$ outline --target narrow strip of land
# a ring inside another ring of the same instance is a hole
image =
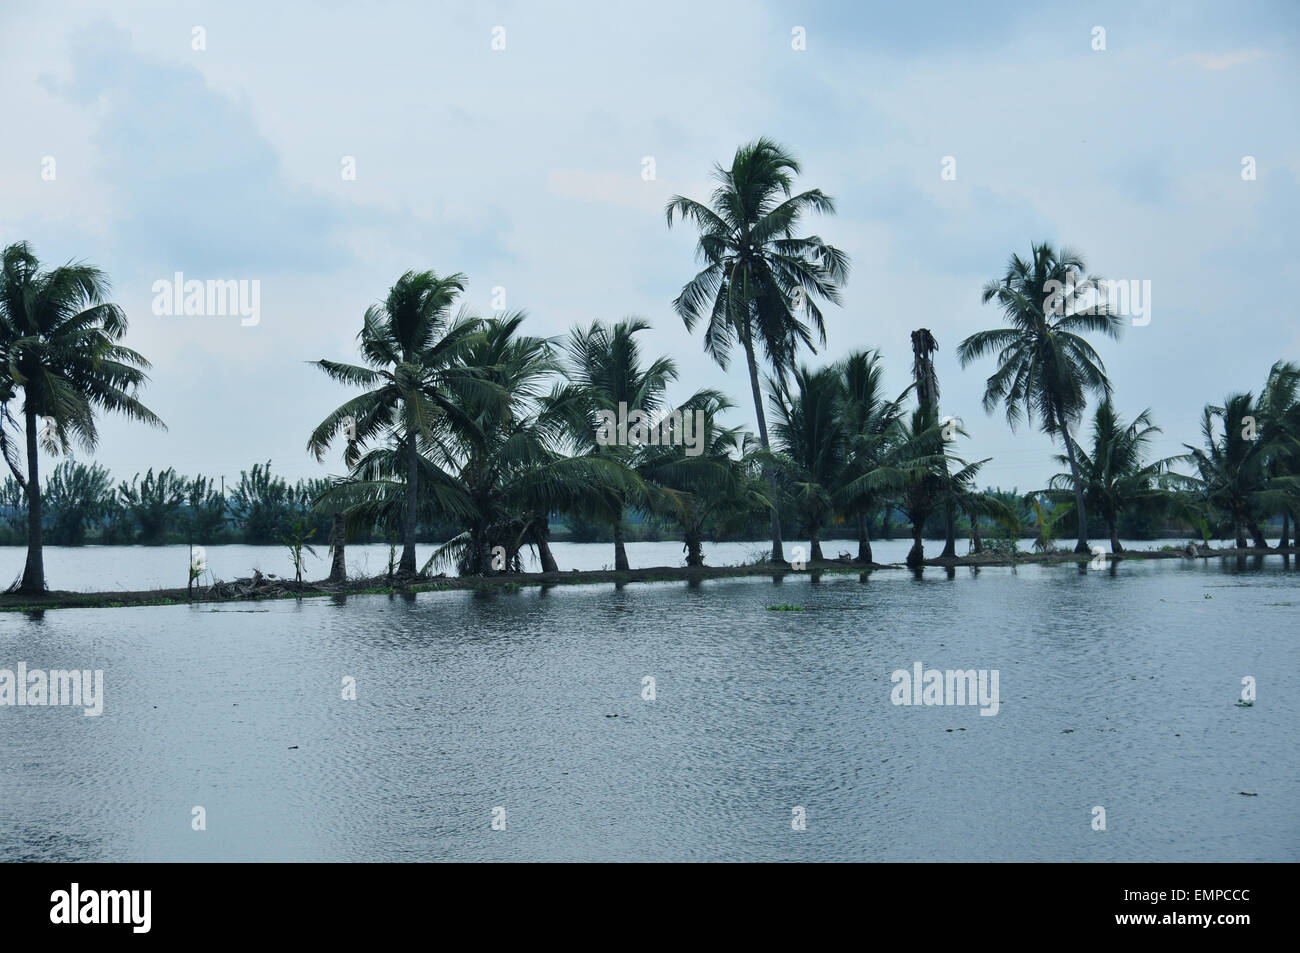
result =
[[[235,602],[373,594],[404,594],[452,590],[509,590],[527,586],[538,586],[642,583],[686,581],[762,576],[775,577],[825,574],[862,574],[886,571],[909,571],[904,564],[861,563],[848,560],[826,560],[810,563],[800,570],[768,563],[712,567],[657,567],[618,571],[610,570],[543,573],[502,573],[489,576],[393,578],[382,576],[338,582],[298,582],[265,574],[204,587],[127,591],[81,592],[51,590],[40,594],[0,593],[0,611],[38,611],[57,608],[101,608]],[[1097,557],[1063,550],[1051,553],[1016,554],[991,553],[925,560],[924,568],[999,567],[1036,564],[1089,563]],[[1199,548],[1194,557],[1184,550],[1138,550],[1106,555],[1107,562],[1160,559],[1216,559],[1276,556],[1300,556],[1300,548]]]

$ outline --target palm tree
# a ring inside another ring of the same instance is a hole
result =
[[[548,544],[550,514],[597,505],[606,512],[637,493],[637,476],[616,456],[604,454],[566,456],[558,449],[570,431],[571,421],[589,407],[582,392],[572,389],[543,392],[543,386],[559,368],[550,340],[518,334],[524,315],[518,312],[491,319],[463,356],[467,366],[481,368],[488,381],[508,397],[504,409],[493,396],[467,381],[453,390],[467,420],[448,418],[435,428],[425,450],[428,464],[464,490],[468,505],[460,516],[467,529],[435,551],[429,565],[455,565],[462,574],[487,575],[499,571],[522,571],[521,549],[530,545],[537,548],[543,572],[559,571]]]
[[[1124,552],[1117,533],[1118,520],[1125,509],[1141,504],[1162,503],[1168,499],[1168,492],[1159,481],[1181,457],[1171,457],[1153,461],[1145,461],[1145,451],[1156,434],[1162,431],[1151,422],[1150,411],[1146,409],[1126,425],[1120,419],[1109,397],[1099,404],[1094,414],[1091,450],[1076,446],[1076,469],[1051,477],[1049,489],[1075,489],[1074,476],[1076,471],[1082,481],[1083,497],[1089,508],[1103,517],[1109,533],[1112,553]],[[1063,454],[1056,458],[1063,466],[1070,462]]]
[[[716,533],[732,524],[741,525],[756,509],[771,507],[760,478],[755,441],[738,427],[724,428],[717,423],[717,417],[734,406],[722,395],[708,390],[698,395],[681,410],[683,414],[701,411],[705,422],[699,452],[690,452],[683,441],[673,440],[647,449],[637,471],[653,491],[652,498],[656,511],[665,515],[681,527],[684,537],[685,560],[688,567],[704,566],[702,545],[706,527],[712,522]]]
[[[1032,245],[1029,261],[1013,254],[1003,278],[988,282],[983,289],[982,302],[995,300],[1012,326],[979,332],[960,342],[958,354],[962,367],[986,355],[995,355],[999,367],[987,380],[983,403],[986,412],[992,413],[999,403],[1005,405],[1007,422],[1013,431],[1022,419],[1037,426],[1051,438],[1062,438],[1074,483],[1078,530],[1076,552],[1088,552],[1086,509],[1071,430],[1082,417],[1088,391],[1109,398],[1110,384],[1100,357],[1081,334],[1094,331],[1118,339],[1123,320],[1106,305],[1072,310],[1056,305],[1063,299],[1059,290],[1077,288],[1085,266],[1081,256],[1065,248],[1058,251],[1045,243]]]
[[[1264,430],[1250,427],[1246,421],[1259,422],[1263,415],[1251,392],[1229,394],[1221,406],[1206,406],[1203,411],[1201,428],[1204,444],[1201,448],[1185,445],[1190,452],[1183,458],[1195,465],[1198,475],[1190,481],[1199,491],[1210,516],[1221,514],[1230,524],[1237,548],[1246,548],[1248,532],[1256,548],[1267,548],[1262,523],[1269,514],[1295,509],[1300,498],[1300,476],[1275,474],[1273,463],[1280,451],[1290,445],[1280,440],[1275,430],[1270,437]]]
[[[372,388],[339,406],[313,432],[306,446],[320,461],[333,438],[346,427],[354,435],[344,459],[351,464],[358,463],[361,446],[382,437],[402,456],[396,462],[389,453],[370,459],[369,477],[402,484],[405,506],[400,516],[403,549],[398,572],[409,577],[416,574],[415,534],[419,508],[421,465],[418,441],[432,439],[432,427],[443,417],[470,424],[451,395],[452,387],[467,388],[504,400],[503,395],[482,380],[481,370],[461,363],[459,358],[481,329],[481,321],[462,312],[452,319],[450,313],[457,296],[464,291],[465,276],[458,273],[439,278],[433,271],[405,272],[392,287],[384,302],[367,308],[359,338],[364,366],[321,360],[313,363],[335,380],[353,386]],[[390,514],[392,499],[385,492]]]
[[[63,452],[71,437],[89,452],[97,443],[96,411],[115,411],[150,425],[164,427],[163,422],[136,397],[149,365],[143,356],[119,343],[127,331],[127,319],[121,307],[106,300],[110,281],[94,266],[72,263],[43,272],[26,242],[8,245],[0,255],[0,356],[7,370],[0,385],[0,450],[28,497],[28,553],[19,593],[44,592],[42,514],[38,459],[39,443],[50,453]],[[20,471],[4,430],[9,418],[7,403],[22,390],[26,437],[26,476]],[[43,439],[37,437],[39,419],[46,418]]]
[[[609,327],[596,320],[587,328],[575,327],[561,347],[564,357],[563,372],[570,384],[556,392],[553,403],[567,402],[577,413],[572,416],[569,434],[572,448],[580,455],[608,458],[633,468],[642,453],[641,446],[608,441],[609,435],[597,422],[640,412],[647,425],[654,425],[665,406],[666,387],[678,378],[674,360],[663,356],[646,364],[635,336],[651,326],[640,318],[628,318]],[[603,494],[591,502],[604,501],[613,505],[603,516],[613,525],[616,571],[629,570],[624,538],[624,518],[629,499]]]
[[[770,405],[775,417],[774,430],[778,451],[772,455],[809,533],[811,562],[823,560],[820,538],[821,528],[835,511],[833,494],[842,483],[848,456],[849,438],[842,425],[844,397],[840,370],[833,366],[814,371],[803,365],[791,373],[797,393],[774,380],[769,381]]]
[[[898,436],[898,424],[902,416],[902,403],[914,384],[892,401],[883,398],[883,368],[878,351],[852,352],[840,364],[843,391],[842,424],[848,443],[848,458],[841,486],[836,488],[835,501],[855,522],[859,540],[857,561],[868,564],[873,562],[869,529],[869,516],[883,502],[879,491],[862,489],[857,481],[881,466],[889,449]],[[848,486],[859,486],[857,492],[848,492]]]
[[[795,233],[804,212],[834,213],[834,201],[817,188],[793,194],[793,177],[801,171],[796,159],[776,143],[763,137],[737,149],[730,168],[715,167],[716,186],[709,205],[675,195],[664,210],[670,228],[675,216],[694,222],[700,233],[696,254],[704,267],[675,298],[674,307],[689,331],[701,320],[705,321],[704,349],[724,370],[737,341],[744,350],[762,450],[771,450],[759,378],[758,349],[778,381],[783,381],[801,344],[815,350],[814,335],[824,344],[825,326],[818,299],[840,303],[839,288],[848,276],[848,256],[816,236],[797,237]],[[784,563],[780,521],[775,507],[771,512],[772,561]],[[769,474],[769,488],[775,489],[775,474]]]
[[[932,424],[939,421],[939,387],[933,357],[939,346],[932,333],[926,327],[912,331],[911,338],[913,353],[913,378],[917,393],[918,407]],[[944,484],[943,501],[946,535],[942,557],[952,558],[956,556],[955,544],[956,536],[956,515],[958,496],[957,485],[952,482],[945,462],[941,464],[941,477]]]
[[[1269,473],[1273,477],[1300,474],[1300,366],[1293,362],[1278,361],[1272,367],[1259,401],[1261,421],[1261,436],[1266,446],[1270,448]],[[1300,500],[1295,500],[1292,506],[1283,508],[1279,549],[1287,548],[1290,534],[1289,523],[1293,515],[1300,517]],[[1300,540],[1300,524],[1297,524],[1297,539]]]

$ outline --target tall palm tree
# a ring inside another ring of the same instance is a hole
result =
[[[1125,509],[1144,504],[1159,504],[1168,500],[1168,493],[1159,481],[1181,457],[1170,457],[1152,461],[1146,460],[1146,450],[1160,429],[1152,423],[1149,410],[1145,410],[1127,424],[1121,422],[1111,399],[1104,399],[1094,413],[1091,448],[1076,447],[1076,469],[1052,476],[1048,488],[1074,490],[1074,473],[1078,473],[1083,483],[1083,497],[1089,508],[1103,517],[1109,533],[1112,553],[1124,552],[1117,533],[1118,520]],[[1061,465],[1068,465],[1069,459],[1059,454],[1056,458]]]
[[[400,450],[401,460],[394,460],[387,450],[372,456],[368,462],[369,490],[376,491],[375,478],[389,481],[384,497],[391,512],[391,491],[394,481],[401,484],[405,505],[400,520],[403,548],[398,571],[406,576],[416,575],[415,534],[419,514],[420,478],[428,470],[420,464],[419,439],[431,440],[433,425],[445,417],[473,427],[450,393],[453,387],[468,388],[503,401],[501,392],[485,381],[480,369],[464,365],[459,359],[481,329],[481,320],[461,312],[451,318],[451,309],[464,288],[466,277],[458,272],[441,278],[432,271],[405,272],[392,287],[384,302],[368,307],[358,337],[364,366],[323,360],[312,362],[332,378],[347,385],[371,388],[336,408],[311,434],[307,447],[320,460],[333,439],[351,422],[355,436],[344,456],[349,464],[359,464],[361,448],[380,437],[388,442],[390,450]]]
[[[0,357],[7,369],[0,381],[0,435],[9,420],[7,403],[22,391],[25,423],[26,476],[20,472],[7,436],[0,437],[1,451],[28,498],[28,553],[19,591],[27,594],[44,591],[42,516],[38,452],[42,442],[47,452],[60,453],[72,439],[91,452],[97,443],[96,411],[114,411],[150,425],[164,427],[163,422],[136,397],[146,380],[147,359],[119,343],[127,331],[127,318],[121,307],[106,300],[110,281],[94,266],[72,263],[44,272],[26,242],[7,246],[0,255]],[[38,420],[47,418],[43,439],[38,436]]]
[[[911,338],[913,353],[913,379],[917,394],[918,408],[932,424],[939,421],[939,386],[933,356],[939,346],[932,333],[926,327],[912,331]],[[942,495],[946,534],[942,557],[956,557],[955,543],[956,537],[956,514],[959,496],[957,484],[952,483],[946,462],[940,461],[941,475],[945,489]]]
[[[998,369],[987,379],[983,403],[988,414],[1003,403],[1009,426],[1014,430],[1022,419],[1037,426],[1051,438],[1061,437],[1074,481],[1076,514],[1078,526],[1076,552],[1088,552],[1086,509],[1071,430],[1081,419],[1089,392],[1109,398],[1111,388],[1101,358],[1082,335],[1095,331],[1117,340],[1123,321],[1108,305],[1073,310],[1060,305],[1079,284],[1085,265],[1078,253],[1044,243],[1032,245],[1029,260],[1013,254],[1003,277],[985,284],[981,301],[997,303],[1011,326],[974,333],[960,343],[957,354],[963,367],[986,355],[996,355]]]
[[[646,363],[636,336],[650,327],[644,320],[632,317],[608,327],[596,320],[587,328],[575,327],[561,347],[564,357],[563,373],[570,384],[556,393],[556,400],[568,403],[579,412],[573,417],[569,435],[573,449],[580,455],[607,458],[633,468],[643,452],[639,446],[601,442],[597,422],[601,414],[621,415],[639,411],[649,420],[656,420],[664,408],[667,386],[677,379],[676,365],[671,358],[660,357]],[[629,567],[624,538],[624,520],[630,499],[603,495],[598,499],[614,504],[604,516],[614,527],[615,570],[627,571]]]
[[[685,285],[673,305],[689,331],[700,321],[705,321],[704,348],[724,370],[736,342],[744,349],[761,446],[765,452],[771,449],[759,377],[758,350],[779,382],[792,367],[800,344],[815,350],[814,337],[825,343],[824,321],[818,300],[840,303],[840,287],[848,276],[848,256],[816,235],[797,237],[796,231],[805,212],[834,213],[834,201],[817,188],[794,194],[792,182],[801,169],[796,159],[781,146],[763,137],[737,149],[730,168],[715,167],[716,186],[709,204],[674,195],[664,210],[670,228],[676,216],[693,222],[700,232],[696,253],[704,268]],[[784,563],[780,521],[775,507],[771,513],[772,561]],[[769,487],[775,489],[775,475],[769,473]]]

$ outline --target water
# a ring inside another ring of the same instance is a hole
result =
[[[1245,560],[1127,562],[1103,572],[1068,566],[876,573],[864,584],[855,576],[804,577],[538,589],[491,595],[457,592],[175,607],[47,611],[40,617],[0,614],[0,667],[104,669],[106,709],[97,719],[68,708],[0,708],[0,858],[50,861],[365,860],[850,860],[1294,861],[1300,858],[1296,563],[1269,557]],[[1001,711],[985,718],[973,707],[894,707],[889,673],[917,661],[936,667],[999,670]],[[1235,707],[1245,674],[1259,680],[1255,706]],[[1107,831],[1091,829],[1093,806],[1106,807]],[[340,698],[343,676],[356,678],[356,701]],[[491,830],[493,807],[506,808],[506,831]],[[792,830],[792,807],[806,809],[807,830]],[[206,809],[206,831],[191,830],[193,807]],[[645,675],[656,679],[656,700],[641,699]],[[768,611],[771,604],[799,604],[805,612]]]
[[[125,546],[47,547],[44,552],[47,585],[52,589],[79,591],[130,591],[186,587],[191,558],[189,546],[174,545],[157,547]],[[205,547],[206,561],[212,576],[224,580],[250,576],[254,568],[288,578],[294,574],[291,559],[285,546],[222,545]],[[555,543],[552,548],[561,571],[614,569],[613,543]],[[626,543],[631,569],[685,566],[682,543],[670,541]],[[704,543],[706,565],[727,566],[754,562],[770,548],[766,542]],[[349,573],[360,577],[376,576],[386,572],[391,553],[388,544],[348,545],[346,555]],[[0,587],[21,578],[26,556],[25,547],[0,547]],[[880,563],[903,563],[911,544],[910,539],[873,541],[873,558]],[[304,553],[304,579],[320,579],[328,575],[330,569],[328,546],[314,547],[314,554]],[[831,559],[842,553],[857,555],[857,541],[833,540],[823,542],[824,555]],[[1143,541],[1120,540],[1127,549],[1153,549],[1163,545],[1184,546],[1186,539]],[[420,544],[417,548],[418,564],[422,567],[437,547]],[[943,548],[942,540],[926,540],[926,556],[937,556]],[[535,554],[526,553],[526,571],[541,571]],[[808,544],[786,540],[786,557],[794,558],[793,547]],[[957,550],[960,555],[968,553],[969,542],[959,540]],[[1020,541],[1023,551],[1031,551],[1032,539]]]

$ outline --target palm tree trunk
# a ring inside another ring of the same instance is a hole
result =
[[[882,515],[882,539],[887,540],[892,540],[892,530],[891,521],[892,505],[886,501]]]
[[[342,512],[338,512],[333,515],[331,538],[331,545],[333,552],[329,581],[333,583],[342,583],[347,579],[345,556],[346,534],[346,518]]]
[[[1277,549],[1283,549],[1287,548],[1289,537],[1289,513],[1283,513],[1281,530],[1281,534]]]
[[[756,360],[751,337],[747,332],[743,337],[749,375],[761,445],[764,450],[770,450],[768,431],[763,407]],[[775,563],[784,563],[782,532],[777,504],[777,485],[775,472],[765,464],[763,469],[768,485],[773,506],[770,514],[772,543],[771,560]]]
[[[1243,549],[1247,547],[1247,541],[1244,526],[1239,518],[1234,517],[1234,531],[1236,548]]]
[[[1075,498],[1077,522],[1078,523],[1076,553],[1086,553],[1090,552],[1087,534],[1087,520],[1082,483],[1074,451],[1073,441],[1069,433],[1068,426],[1063,423],[1061,429],[1067,453],[1067,457],[1071,471]]]
[[[41,593],[46,589],[43,568],[42,511],[38,464],[37,423],[35,411],[29,407],[25,411],[26,422],[27,486],[29,511],[28,520],[28,548],[25,567],[19,591],[25,593]]]
[[[906,559],[906,565],[912,568],[916,568],[922,565],[924,558],[923,538],[924,524],[925,520],[913,518],[911,525],[913,544]]]
[[[416,572],[415,535],[417,512],[418,472],[418,453],[415,428],[411,427],[408,445],[408,467],[406,493],[406,517],[403,528],[403,550],[399,566],[399,574],[413,576]]]
[[[940,556],[950,558],[955,558],[956,520],[955,508],[950,504],[945,507],[946,513],[946,537],[945,546]]]
[[[704,562],[702,554],[702,537],[698,528],[687,528],[685,542],[687,567],[696,567],[703,566]]]
[[[809,532],[810,540],[810,561],[817,562],[823,561],[823,554],[820,542],[819,533],[820,528],[817,521],[813,520],[811,523]]]
[[[614,524],[615,570],[622,572],[629,571],[629,564],[625,549],[623,520],[621,510]]]
[[[873,563],[873,558],[869,533],[868,516],[863,510],[859,510],[856,515],[858,534],[858,562],[869,564]]]
[[[542,571],[544,573],[557,573],[559,569],[549,544],[549,518],[541,517],[538,521],[538,526],[535,532],[535,539]]]
[[[1117,534],[1117,521],[1113,516],[1107,518],[1107,524],[1110,537],[1111,547],[1112,554],[1124,552],[1123,548],[1119,541]]]
[[[984,548],[981,534],[979,528],[979,519],[978,514],[970,514],[972,545],[972,552],[975,554],[980,554],[984,552]]]
[[[1267,549],[1268,545],[1261,526],[1258,522],[1250,524],[1249,530],[1253,544],[1256,548]]]

